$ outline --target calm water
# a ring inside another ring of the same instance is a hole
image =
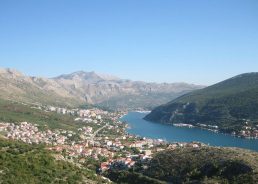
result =
[[[213,132],[196,128],[182,128],[176,127],[169,125],[160,124],[146,121],[142,119],[147,113],[131,112],[122,118],[122,120],[127,122],[130,126],[130,129],[127,130],[131,134],[138,135],[144,137],[159,139],[164,139],[173,142],[173,141],[184,142],[198,141],[214,146],[237,147],[249,149],[253,150],[258,151],[258,140],[237,138],[232,136],[218,133],[213,133]]]

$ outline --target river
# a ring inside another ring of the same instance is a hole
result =
[[[121,118],[122,121],[126,121],[130,128],[127,129],[128,133],[144,137],[156,139],[163,139],[170,142],[189,142],[196,141],[205,143],[211,146],[235,147],[243,148],[258,151],[258,139],[246,139],[234,137],[230,135],[219,133],[215,133],[210,131],[197,128],[193,128],[175,127],[174,126],[157,123],[147,121],[143,119],[148,113],[133,112],[129,112],[128,114]]]

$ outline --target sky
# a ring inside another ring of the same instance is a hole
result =
[[[213,84],[238,74],[258,71],[258,0],[125,0],[11,0],[0,0],[0,67],[9,68],[14,68],[28,75],[47,77],[51,77],[80,70],[111,74],[121,78],[153,82],[183,82],[207,85]]]

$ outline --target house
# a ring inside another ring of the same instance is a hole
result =
[[[56,107],[50,106],[49,109],[49,111],[54,112],[56,111]]]
[[[131,147],[138,148],[142,148],[144,144],[143,142],[139,141],[136,142],[131,144],[130,147],[133,148]]]
[[[152,155],[152,151],[150,150],[144,150],[146,156],[148,156]]]
[[[106,144],[108,146],[112,146],[113,144],[113,142],[111,141],[107,141]]]
[[[100,167],[100,171],[103,172],[107,171],[110,167],[110,164],[108,162],[104,162],[102,163],[101,163]]]
[[[156,151],[159,152],[164,151],[166,149],[160,148],[156,148]]]
[[[178,146],[175,142],[174,144],[170,144],[168,147],[168,149],[172,149],[172,150],[177,148]]]

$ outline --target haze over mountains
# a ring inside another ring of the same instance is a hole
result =
[[[93,104],[111,108],[113,109],[120,108],[151,108],[171,100],[181,95],[194,90],[202,88],[204,86],[182,83],[173,83],[169,84],[165,83],[157,84],[159,83],[150,83],[120,79],[117,77],[109,75],[98,74],[94,72],[88,72],[80,71],[69,74],[61,75],[54,78],[47,78],[27,76],[16,70],[12,69],[0,69],[0,97],[4,99],[11,99],[16,101],[47,104],[56,105],[67,105],[71,106],[85,104]]]

